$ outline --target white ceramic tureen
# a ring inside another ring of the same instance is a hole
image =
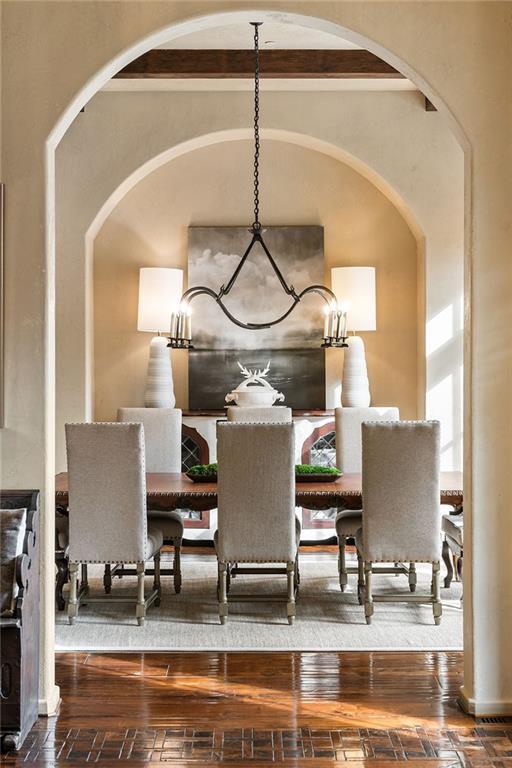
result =
[[[247,369],[238,362],[238,365],[245,378],[238,387],[226,395],[225,399],[227,403],[234,403],[241,407],[258,407],[271,406],[276,402],[284,401],[284,395],[273,388],[265,378],[269,371],[270,364],[269,362],[264,370],[252,371]]]

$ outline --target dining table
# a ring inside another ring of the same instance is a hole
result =
[[[217,509],[217,482],[194,482],[184,473],[146,473],[147,509],[163,511],[184,510],[204,511]],[[362,509],[362,474],[346,473],[332,481],[310,482],[296,482],[296,506],[310,510],[351,509]],[[440,504],[452,506],[454,513],[462,513],[463,493],[462,472],[440,472]],[[56,475],[55,482],[55,494],[56,508],[61,514],[68,515],[69,498],[67,473],[63,472]],[[59,552],[56,561],[58,573],[56,588],[57,603],[63,608],[65,604],[62,589],[67,577],[67,560],[64,552]],[[325,529],[326,536],[319,539],[308,540],[301,537],[300,543],[302,547],[336,545],[336,540],[334,518],[331,526]],[[209,537],[200,540],[184,538],[182,544],[188,546],[214,548],[213,538]],[[411,507],[414,508],[414,497],[411,496]]]
[[[190,509],[198,511],[215,509],[217,505],[217,482],[194,482],[184,473],[146,473],[147,507],[153,510],[168,511],[179,509]],[[333,508],[360,509],[362,505],[362,477],[360,473],[346,473],[332,481],[309,482],[297,482],[295,494],[297,507],[318,510],[325,510]],[[462,472],[448,471],[440,473],[440,503],[460,509],[463,502]],[[64,472],[56,476],[55,489],[56,507],[66,515],[68,506],[68,474]],[[411,497],[411,505],[414,505],[414,497]]]

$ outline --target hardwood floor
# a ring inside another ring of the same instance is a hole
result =
[[[134,766],[166,762],[174,766],[210,765],[265,766],[275,763],[320,767],[346,761],[351,768],[370,764],[375,767],[411,760],[415,768],[461,766],[479,768],[512,766],[512,722],[497,724],[477,723],[458,709],[456,699],[462,676],[462,654],[442,652],[417,653],[363,652],[327,653],[209,653],[137,654],[60,654],[57,662],[57,678],[64,699],[58,718],[40,719],[18,756],[5,756],[5,765],[73,766],[93,762],[101,766],[127,764]]]

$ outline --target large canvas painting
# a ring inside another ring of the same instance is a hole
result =
[[[192,321],[194,350],[189,353],[189,407],[194,410],[223,408],[225,395],[239,383],[241,379],[236,360],[249,368],[264,368],[270,360],[269,382],[285,395],[285,404],[297,409],[325,408],[325,371],[324,352],[320,347],[323,324],[322,307],[314,294],[306,296],[286,320],[269,329],[253,331],[240,328],[232,323],[211,298],[202,296],[194,300]],[[206,285],[217,291],[220,285],[227,283],[250,242],[250,233],[246,227],[190,227],[189,232],[188,263],[188,285]],[[244,322],[263,322],[272,320],[284,313],[290,305],[290,299],[284,292],[263,250],[256,243],[231,292],[225,298],[225,305],[233,315]],[[316,226],[268,227],[264,233],[265,241],[286,280],[298,293],[310,284],[324,284],[323,228]]]

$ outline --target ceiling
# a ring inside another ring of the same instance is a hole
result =
[[[260,28],[260,50],[354,50],[360,47],[333,34],[315,29],[277,21],[266,21]],[[392,91],[416,90],[416,86],[408,79],[368,78],[338,78],[330,77],[326,79],[262,79],[260,89],[270,91]],[[250,81],[236,78],[198,78],[146,79],[112,79],[104,86],[103,91],[219,91],[250,90],[254,87]],[[187,50],[237,50],[253,48],[253,27],[249,24],[238,23],[199,30],[158,46],[162,49]]]

